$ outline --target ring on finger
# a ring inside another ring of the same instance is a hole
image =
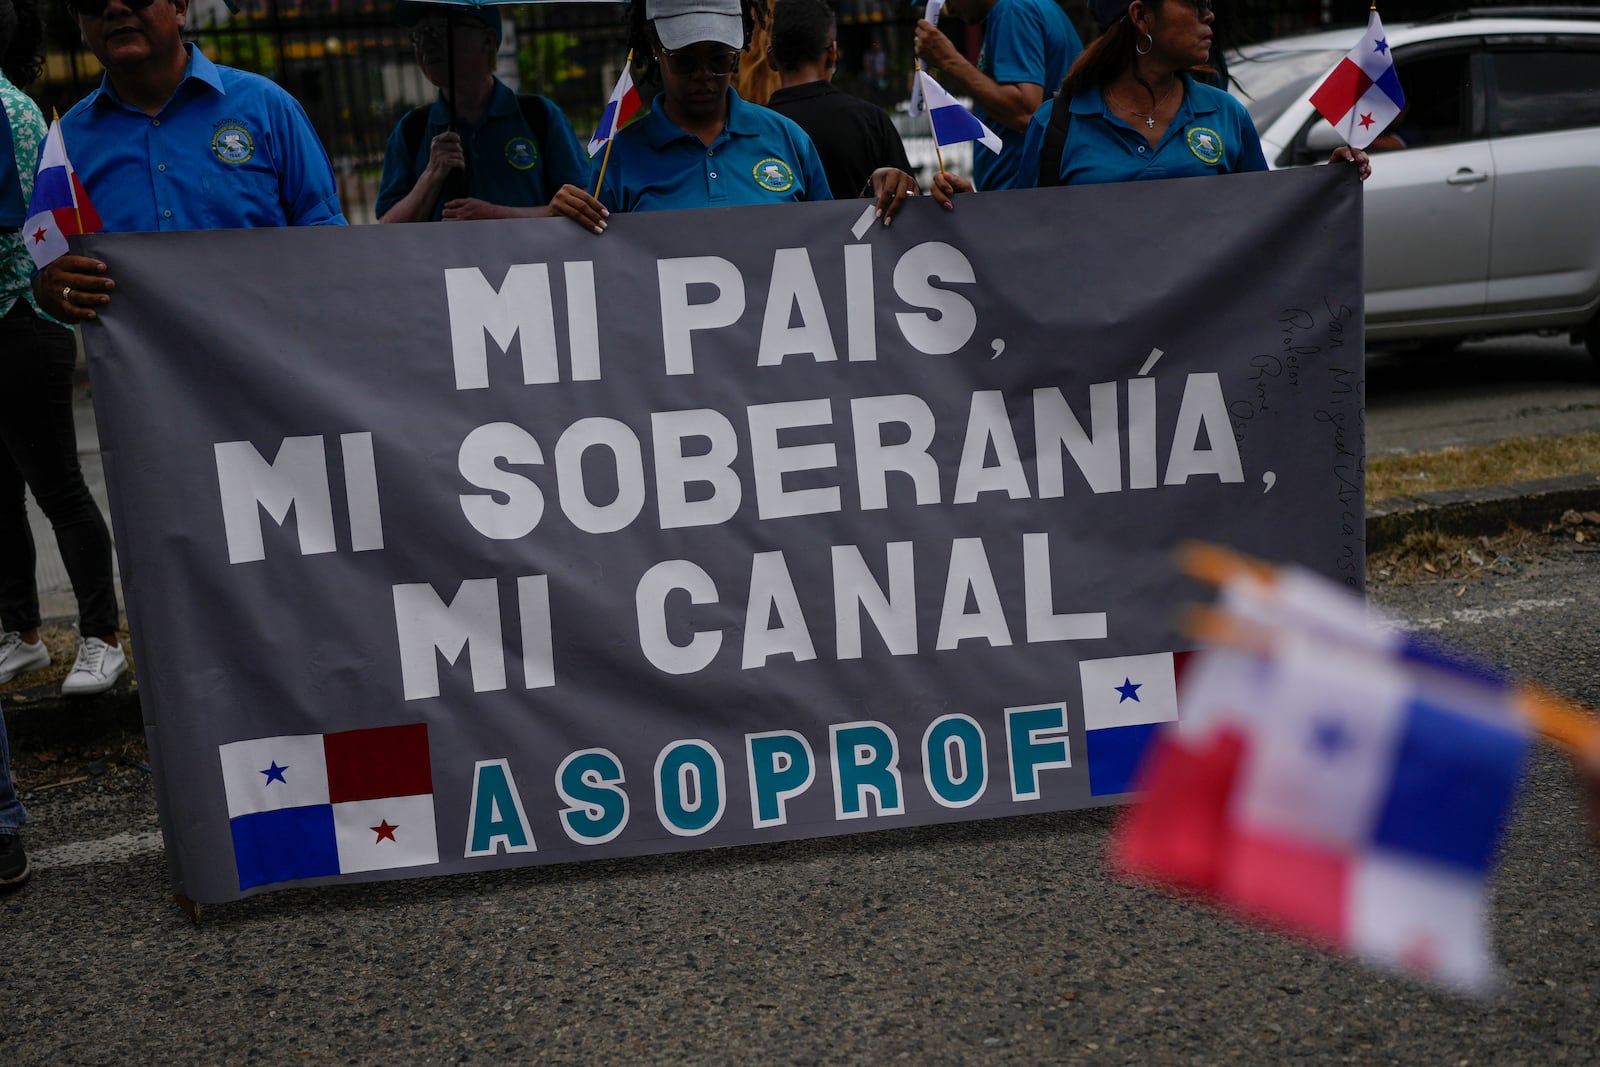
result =
[[[62,292],[62,298],[64,304],[70,301],[70,295],[73,289],[69,286],[64,286]]]

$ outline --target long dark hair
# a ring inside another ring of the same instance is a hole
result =
[[[1125,14],[1116,20],[1085,48],[1068,72],[1062,86],[1062,95],[1068,99],[1089,88],[1105,85],[1134,65],[1136,46],[1141,35]],[[1144,0],[1145,6],[1159,16],[1166,0]],[[1210,68],[1202,66],[1190,68],[1191,72],[1207,72]]]
[[[8,80],[19,88],[25,88],[42,74],[44,66],[42,50],[43,22],[36,0],[0,0],[0,69]]]
[[[660,71],[653,52],[658,42],[646,12],[647,8],[645,0],[634,0],[629,4],[625,17],[628,29],[627,42],[633,56],[633,66],[635,82],[655,86],[661,85]],[[767,26],[767,0],[741,0],[744,39],[747,45],[757,26]]]

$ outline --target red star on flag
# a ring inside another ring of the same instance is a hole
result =
[[[1425,933],[1419,933],[1406,945],[1401,954],[1402,965],[1413,973],[1425,975],[1432,974],[1438,965],[1438,954],[1437,947],[1432,937]]]
[[[42,243],[46,240],[47,234],[45,228],[41,228],[32,235],[35,244]]]
[[[378,826],[370,827],[377,835],[375,843],[380,842],[386,839],[390,841],[395,841],[395,831],[399,827],[389,824],[385,817]]]
[[[1363,129],[1370,127],[1374,121],[1370,113],[1363,113],[1359,121]]]

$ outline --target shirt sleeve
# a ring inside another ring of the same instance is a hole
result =
[[[279,181],[284,212],[289,225],[344,225],[347,221],[340,208],[336,180],[328,154],[316,134],[303,108],[291,95],[280,90],[280,105],[277,110],[278,126],[275,139],[285,147],[279,166]]]
[[[985,30],[985,46],[991,58],[993,80],[1001,84],[1031,83],[1044,87],[1048,80],[1047,38],[1046,28],[1038,12],[1022,3],[1014,1],[997,3],[991,10]]]
[[[1054,97],[1047,96],[1039,109],[1032,117],[1025,135],[1017,169],[1010,187],[1016,189],[1029,189],[1038,187],[1040,160],[1045,132],[1053,112]]]
[[[1269,169],[1259,137],[1253,122],[1244,106],[1229,94],[1225,94],[1226,106],[1232,114],[1238,131],[1235,140],[1238,146],[1232,172],[1237,173],[1263,172]]]
[[[572,124],[560,107],[547,98],[543,98],[549,118],[546,140],[543,149],[551,197],[563,185],[569,184],[587,188],[591,172],[589,158],[580,145]]]
[[[415,185],[418,175],[414,159],[408,159],[402,130],[404,123],[404,119],[394,127],[387,142],[382,167],[379,190],[375,206],[375,215],[380,218],[408,194]]]

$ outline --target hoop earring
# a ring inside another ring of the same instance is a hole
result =
[[[1150,33],[1145,33],[1142,38],[1148,43],[1148,47],[1144,49],[1138,48],[1138,39],[1136,39],[1135,46],[1135,50],[1138,55],[1149,55],[1153,49],[1153,37]]]

